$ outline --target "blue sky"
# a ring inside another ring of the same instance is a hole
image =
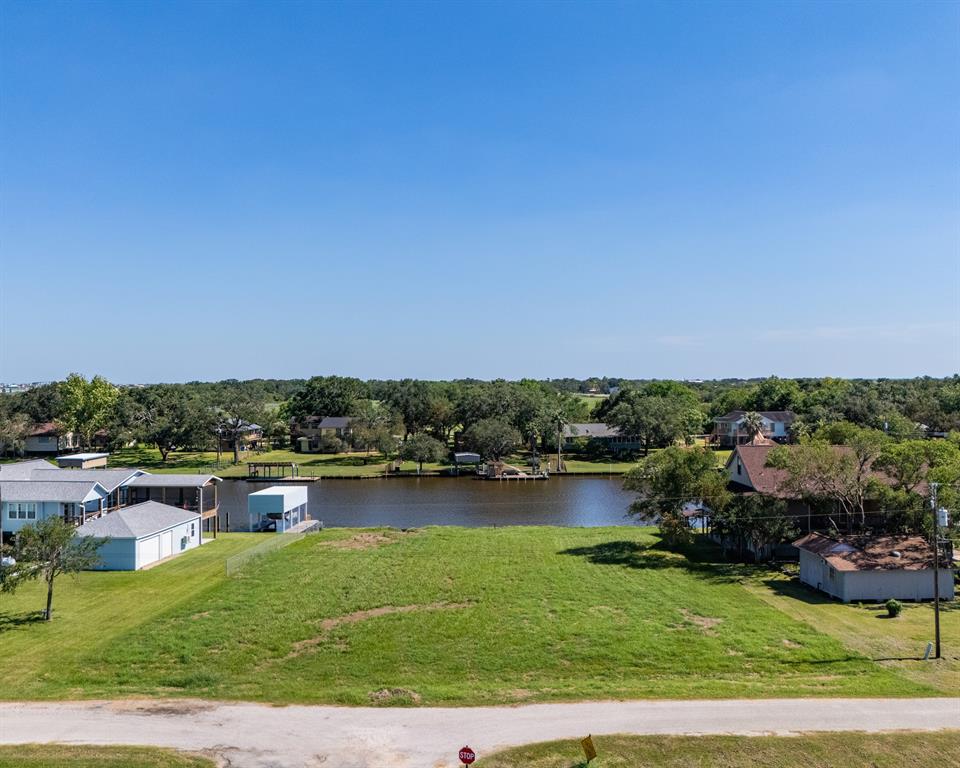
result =
[[[342,374],[391,378],[612,376],[701,378],[767,375],[907,376],[960,371],[960,3],[481,3],[5,3],[0,4],[0,380],[53,379],[75,370],[124,382]]]

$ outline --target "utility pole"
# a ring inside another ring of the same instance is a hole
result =
[[[939,579],[939,528],[937,499],[938,483],[930,482],[931,504],[933,519],[934,579],[934,605],[935,627],[935,658],[941,658],[940,606]]]

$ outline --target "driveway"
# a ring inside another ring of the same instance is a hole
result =
[[[207,752],[233,768],[454,768],[458,749],[468,743],[481,757],[501,747],[592,734],[785,734],[806,731],[838,731],[931,730],[960,727],[960,698],[923,699],[822,699],[594,702],[467,708],[359,708],[316,706],[277,707],[257,704],[170,700],[0,704],[0,743],[55,742],[101,744],[144,744]]]

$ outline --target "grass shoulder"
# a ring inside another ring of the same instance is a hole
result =
[[[119,746],[96,746],[53,744],[27,744],[23,745],[0,745],[0,768],[215,768],[216,762],[203,756],[159,748]]]
[[[600,736],[592,738],[599,754],[597,759],[590,762],[590,768],[688,768],[692,766],[709,766],[713,768],[739,768],[747,765],[759,768],[847,768],[851,766],[871,766],[875,768],[897,768],[908,765],[918,768],[936,768],[960,764],[960,731],[929,733],[902,732],[877,734],[853,733],[811,733],[794,736]],[[579,742],[575,739],[537,744],[506,750],[478,760],[475,768],[586,768]]]

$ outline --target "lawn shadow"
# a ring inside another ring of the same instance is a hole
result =
[[[782,578],[770,578],[762,582],[770,591],[776,595],[797,600],[810,605],[840,604],[839,600],[802,583],[799,579],[793,578],[786,580]]]
[[[33,611],[22,614],[16,614],[0,613],[0,634],[25,626],[45,621],[44,611]]]
[[[670,548],[662,540],[650,545],[632,540],[613,540],[592,545],[561,550],[558,554],[583,557],[590,563],[601,565],[613,565],[635,569],[653,569],[678,568],[690,571],[705,579],[720,582],[735,582],[756,573],[761,566],[717,560],[720,549],[700,544]]]

